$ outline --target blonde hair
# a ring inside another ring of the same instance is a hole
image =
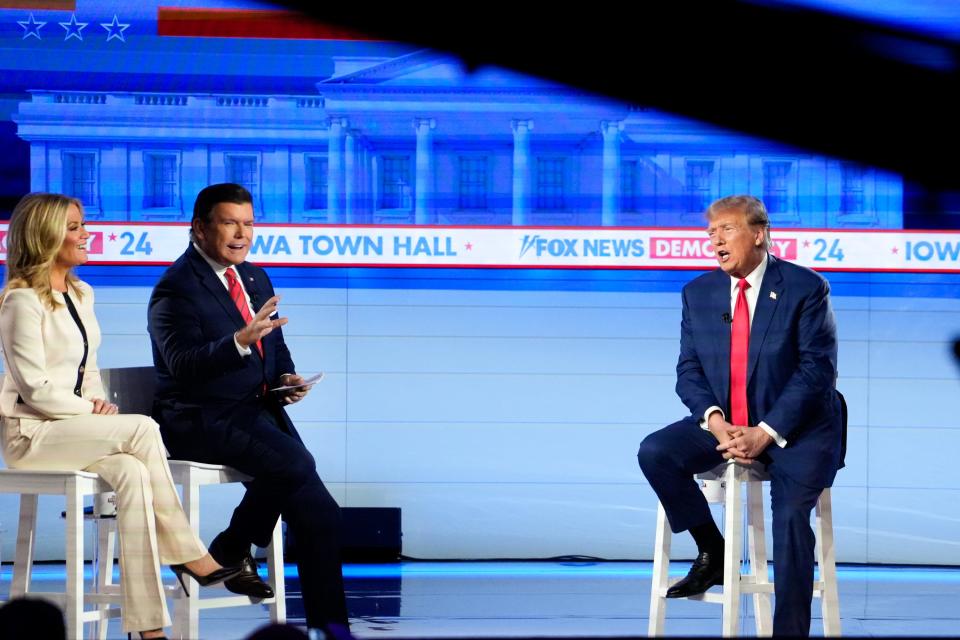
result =
[[[50,274],[53,265],[66,237],[69,206],[74,205],[83,213],[83,208],[80,200],[60,194],[46,193],[32,193],[23,197],[16,206],[11,216],[6,238],[7,253],[4,288],[0,293],[0,304],[9,291],[22,288],[33,288],[43,303],[52,310],[61,305],[52,294]],[[78,296],[82,296],[78,286],[79,281],[72,272],[68,271],[65,282]]]

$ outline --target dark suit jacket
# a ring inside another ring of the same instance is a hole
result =
[[[794,480],[811,487],[829,487],[842,464],[841,453],[842,428],[841,401],[835,387],[837,375],[837,341],[835,321],[829,298],[829,283],[811,270],[770,256],[758,297],[751,329],[748,364],[748,408],[750,425],[764,421],[789,442],[784,449],[772,443],[764,453],[764,461],[777,466]],[[725,319],[731,308],[730,276],[718,269],[693,280],[684,287],[680,355],[677,367],[677,393],[698,421],[710,406],[720,406],[730,417],[729,400],[730,325]]]
[[[148,330],[151,338],[156,377],[154,416],[161,426],[165,441],[172,455],[204,460],[216,449],[218,440],[225,437],[230,428],[248,428],[264,408],[271,411],[279,424],[298,437],[285,411],[270,393],[264,394],[262,389],[278,386],[281,374],[296,372],[280,328],[263,337],[263,358],[255,348],[250,356],[240,356],[232,335],[245,324],[222,282],[192,245],[168,268],[155,287],[149,305]],[[256,311],[275,293],[272,284],[263,269],[246,262],[235,267]]]

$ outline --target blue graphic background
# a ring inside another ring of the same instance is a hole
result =
[[[889,172],[738,134],[500,69],[467,67],[453,56],[399,43],[157,36],[157,3],[79,0],[74,12],[0,9],[0,208],[6,213],[29,190],[65,191],[83,198],[89,220],[188,221],[195,192],[209,183],[233,179],[250,186],[261,221],[311,223],[604,226],[701,226],[704,204],[730,192],[751,192],[767,201],[775,229],[786,227],[893,229],[911,227],[910,185]],[[686,413],[674,393],[681,286],[697,273],[677,271],[271,268],[289,324],[285,331],[301,373],[326,371],[326,379],[292,413],[333,494],[345,506],[402,506],[405,554],[428,558],[545,557],[576,553],[611,558],[650,558],[656,502],[633,457],[643,436]],[[850,402],[850,456],[834,492],[838,558],[841,562],[960,563],[960,498],[952,470],[960,439],[952,404],[958,382],[949,344],[960,326],[960,278],[952,275],[829,273],[841,337],[839,386]],[[146,303],[160,267],[85,267],[80,276],[96,285],[104,367],[147,365]],[[224,527],[238,495],[226,489],[205,502],[204,539]],[[264,4],[163,1],[164,6],[265,8]],[[0,500],[0,531],[16,522],[15,500]],[[62,544],[53,537],[39,541],[38,557],[59,553]],[[62,25],[73,17],[88,25],[74,37]],[[632,67],[624,82],[642,82],[642,68]],[[12,535],[4,535],[2,555],[12,554]],[[686,540],[677,540],[677,554],[693,553]],[[45,530],[60,531],[52,509]]]

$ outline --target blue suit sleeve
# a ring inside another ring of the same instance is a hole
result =
[[[201,312],[192,296],[179,291],[168,283],[161,281],[156,288],[150,302],[148,318],[148,331],[164,362],[173,377],[182,383],[205,382],[244,367],[244,359],[237,351],[231,331],[218,338],[211,340],[203,335]]]
[[[770,410],[762,419],[789,441],[796,430],[805,424],[814,408],[822,406],[826,395],[835,387],[837,374],[837,340],[835,319],[829,299],[829,283],[821,278],[818,285],[806,298],[800,311],[797,327],[798,362],[794,371]]]
[[[690,410],[692,415],[700,419],[708,408],[715,405],[722,406],[713,393],[704,371],[693,333],[691,311],[688,301],[688,291],[686,287],[682,293],[682,311],[680,353],[677,366],[677,375],[676,392],[683,403]]]

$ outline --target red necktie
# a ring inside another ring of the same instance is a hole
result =
[[[749,426],[748,420],[747,389],[747,370],[749,347],[750,327],[749,308],[744,291],[751,286],[745,279],[741,279],[737,284],[739,290],[737,296],[734,313],[731,336],[730,389],[731,423],[738,426]]]
[[[248,325],[252,322],[252,315],[244,293],[232,266],[225,271],[225,276],[228,284],[229,294],[235,304],[245,323]],[[257,339],[256,347],[262,358],[263,352],[261,341]]]

